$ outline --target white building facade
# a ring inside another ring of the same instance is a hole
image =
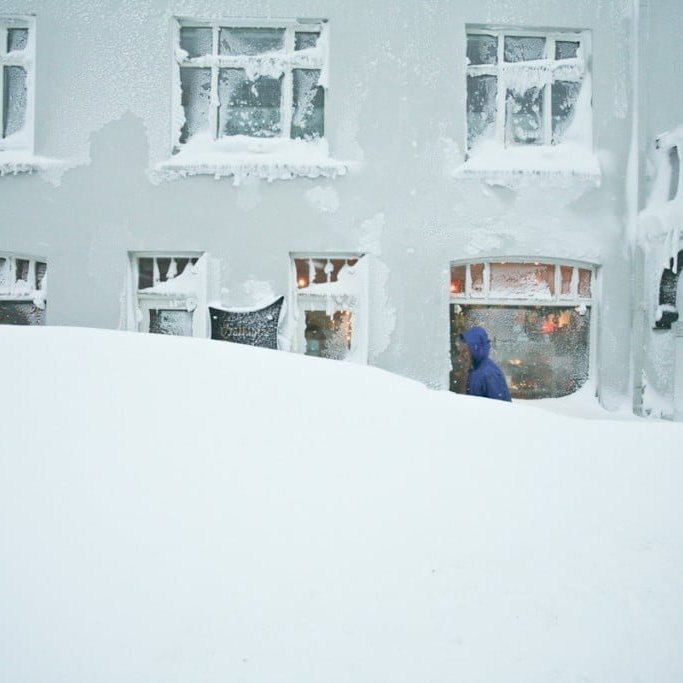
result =
[[[646,332],[646,257],[637,253],[638,211],[646,205],[646,155],[656,135],[642,126],[649,105],[637,103],[651,49],[639,36],[640,3],[629,0],[518,2],[447,0],[376,3],[324,0],[257,0],[233,3],[205,0],[90,1],[4,0],[0,6],[0,55],[3,97],[0,149],[0,323],[90,326],[246,341],[302,353],[375,365],[441,389],[464,390],[457,343],[460,331],[473,323],[485,326],[516,398],[540,398],[593,390],[607,409],[632,401],[643,413],[643,372],[657,360],[656,341],[641,353]]]

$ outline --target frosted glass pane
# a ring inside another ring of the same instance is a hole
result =
[[[504,40],[504,61],[511,62],[532,61],[542,59],[545,57],[546,38],[542,37],[522,37],[506,36]]]
[[[6,66],[4,69],[4,118],[3,137],[7,137],[19,131],[23,128],[26,114],[27,98],[26,72],[22,67],[14,66]]]
[[[543,128],[544,88],[533,87],[521,93],[511,90],[507,90],[506,103],[506,142],[521,144],[542,144],[544,140]]]
[[[489,296],[496,298],[537,299],[553,299],[555,289],[554,284],[554,265],[548,264],[490,263],[490,291]]]
[[[28,29],[22,28],[17,28],[15,29],[9,29],[7,33],[7,50],[8,52],[25,50],[28,40]]]
[[[184,143],[199,132],[209,130],[210,93],[211,89],[211,70],[207,68],[180,68],[182,96],[181,101],[185,116],[185,122],[181,130],[180,142]]]
[[[471,284],[471,293],[473,296],[482,295],[484,286],[484,264],[470,264]]]
[[[495,130],[497,86],[497,77],[490,75],[481,76],[467,76],[467,113],[468,145],[469,149],[477,139],[493,136]]]
[[[559,60],[564,59],[576,58],[577,56],[580,43],[573,41],[556,41],[555,46],[555,59]]]
[[[350,349],[352,330],[352,313],[348,311],[337,311],[331,316],[324,310],[305,311],[305,324],[306,355],[310,355],[332,359],[343,360],[347,355]]]
[[[30,302],[16,302],[6,301],[0,303],[0,324],[27,325],[45,325],[45,309],[39,308]]]
[[[451,272],[450,293],[456,295],[465,293],[466,279],[466,265],[451,266]]]
[[[189,27],[180,29],[180,47],[187,52],[190,58],[194,58],[212,54],[212,29],[203,27],[199,28]]]
[[[297,51],[316,47],[320,34],[319,32],[295,32],[295,50]]]
[[[0,258],[0,292],[4,292],[8,291],[10,287],[9,276],[9,261],[5,258]]]
[[[226,55],[257,55],[277,51],[281,51],[284,47],[284,29],[260,28],[222,28],[220,32],[219,47],[219,54]]]
[[[291,138],[298,138],[313,139],[323,137],[324,133],[324,88],[318,84],[321,70],[314,70],[294,69],[293,73],[293,105],[291,129]]]
[[[473,65],[484,64],[493,64],[497,63],[498,38],[495,36],[471,34],[467,36],[467,57],[469,64]]]
[[[247,80],[244,69],[219,69],[219,134],[223,136],[242,135],[254,137],[273,137],[281,134],[281,100],[282,78],[276,79],[265,77],[258,77],[254,80]]]
[[[153,258],[143,257],[138,260],[138,289],[146,289],[154,286],[154,274]]]
[[[571,124],[574,115],[576,102],[582,85],[578,82],[570,81],[555,81],[552,86],[552,142],[557,143],[561,141],[564,134]]]
[[[561,296],[571,296],[572,292],[571,290],[572,280],[572,276],[575,269],[571,266],[560,266],[561,278]]]
[[[36,262],[35,266],[36,288],[38,290],[42,289],[46,273],[47,268],[47,264],[43,262]]]
[[[453,367],[451,382],[464,391],[462,377],[466,375],[466,369],[461,367],[457,347],[458,336],[467,328],[477,325],[486,329],[491,340],[491,356],[499,365],[506,376],[513,398],[531,399],[564,396],[574,392],[583,385],[588,377],[590,326],[590,309],[581,316],[574,307],[562,308],[547,306],[471,306],[459,304],[456,310],[454,304],[451,308],[451,356]]]
[[[152,309],[150,312],[150,327],[149,332],[157,334],[163,334],[179,336],[192,336],[192,312],[181,310],[172,310]]]
[[[578,291],[579,297],[584,298],[591,298],[591,286],[592,274],[590,270],[584,269],[579,269],[579,274]]]
[[[29,278],[29,261],[25,259],[16,259],[15,264],[15,281],[22,281],[28,284]]]

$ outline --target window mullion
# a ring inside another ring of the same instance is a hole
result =
[[[281,102],[281,108],[282,136],[286,138],[291,138],[291,130],[293,99],[293,72],[291,59],[287,59],[283,71],[283,80]],[[295,47],[295,34],[293,26],[285,29],[285,52],[289,55],[293,54]]]
[[[0,139],[5,137],[4,136],[6,111],[5,110],[4,78],[5,70],[4,66],[7,60],[3,59],[0,62]],[[5,56],[7,48],[7,41],[8,33],[6,24],[5,25],[0,26],[0,53]]]
[[[219,138],[218,121],[218,108],[220,105],[218,93],[218,68],[217,64],[218,60],[219,26],[214,24],[212,27],[212,52],[211,81],[211,94],[209,112],[209,126],[214,139]]]
[[[488,261],[484,263],[483,276],[483,285],[482,290],[484,299],[488,299],[490,294],[490,264]]]
[[[504,34],[498,33],[497,60],[497,65],[498,69],[497,82],[496,109],[497,114],[496,121],[496,140],[504,146],[505,144],[505,128],[506,116],[505,105],[506,87],[504,75],[505,71],[503,66],[504,62]]]

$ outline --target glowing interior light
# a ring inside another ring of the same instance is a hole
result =
[[[299,288],[303,288],[307,286],[307,280],[303,278],[299,278],[298,282],[298,286]]]

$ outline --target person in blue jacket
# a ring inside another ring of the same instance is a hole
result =
[[[471,367],[468,373],[466,393],[473,396],[477,396],[506,401],[511,401],[511,395],[504,375],[495,362],[489,357],[490,341],[486,332],[483,328],[476,326],[466,330],[461,336],[471,356]]]

